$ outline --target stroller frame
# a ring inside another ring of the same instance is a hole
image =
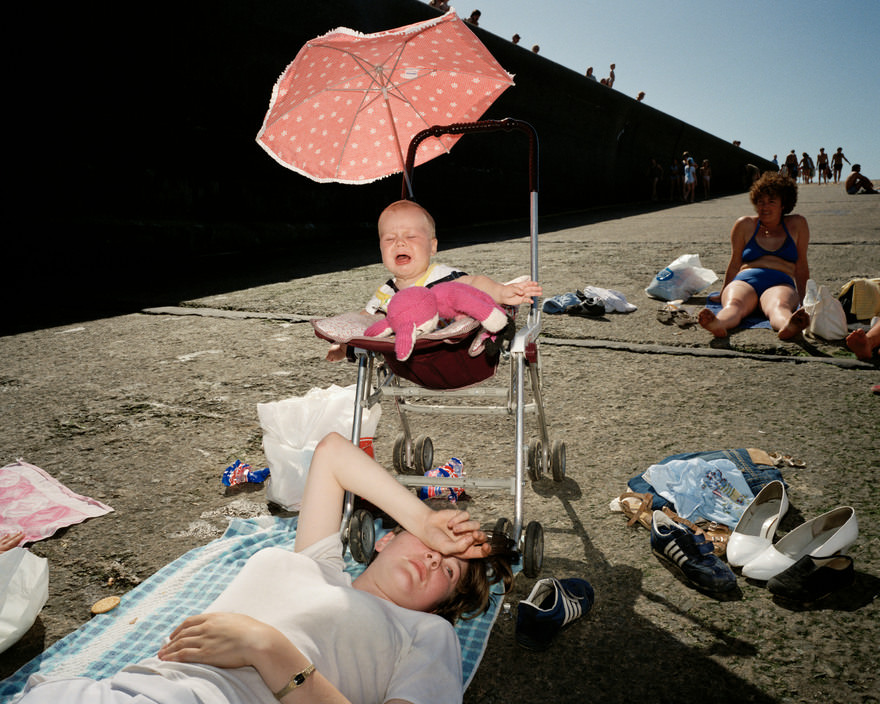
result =
[[[351,438],[357,446],[360,439],[362,411],[388,397],[394,400],[402,429],[394,444],[393,463],[400,483],[411,487],[434,486],[474,489],[508,490],[514,497],[513,521],[503,517],[496,522],[494,530],[505,533],[515,542],[526,576],[537,577],[543,564],[543,529],[537,520],[525,524],[523,512],[523,492],[526,476],[533,481],[539,480],[548,471],[556,482],[565,478],[565,444],[561,440],[550,442],[541,390],[538,340],[541,330],[541,311],[536,300],[529,307],[525,323],[514,335],[503,355],[511,361],[508,389],[471,387],[439,390],[401,384],[399,376],[390,371],[385,363],[376,364],[379,353],[354,345],[351,349],[358,366],[354,415]],[[424,477],[424,472],[433,468],[433,444],[428,436],[413,437],[407,413],[456,414],[502,414],[515,416],[515,475],[509,479]],[[538,281],[537,136],[533,127],[525,122],[508,118],[430,127],[416,134],[410,143],[406,161],[403,197],[411,196],[412,170],[418,145],[425,139],[445,134],[517,130],[525,132],[529,140],[530,232],[530,278]],[[373,517],[367,509],[354,509],[354,495],[347,491],[345,496],[342,529],[343,540],[357,561],[366,562],[372,554],[375,539]],[[411,399],[458,398],[469,396],[496,399],[497,404],[476,406],[414,403]],[[525,413],[537,415],[538,436],[525,445]],[[526,401],[526,369],[532,401]]]

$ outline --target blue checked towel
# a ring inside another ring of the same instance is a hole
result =
[[[266,547],[293,548],[297,519],[264,516],[251,519],[233,519],[222,537],[190,551],[164,567],[124,596],[119,607],[109,613],[98,616],[53,645],[0,684],[0,700],[6,701],[23,689],[30,675],[37,673],[55,677],[84,677],[99,679],[110,677],[125,666],[155,655],[164,640],[184,618],[202,611],[223,591],[251,555]],[[460,622],[456,629],[462,651],[464,687],[469,685],[483,656],[492,627],[501,609],[504,597],[497,595],[487,613],[473,620]],[[356,576],[365,568],[346,554],[346,570]]]

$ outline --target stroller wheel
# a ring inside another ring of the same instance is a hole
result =
[[[353,512],[349,524],[349,549],[354,560],[362,564],[366,563],[372,555],[375,543],[375,531],[373,515],[367,509],[359,509]]]
[[[552,475],[554,481],[559,482],[565,480],[566,468],[566,447],[564,441],[558,440],[554,440],[551,445],[550,467]]]
[[[428,471],[433,469],[433,444],[431,438],[427,436],[417,436],[414,442],[414,474],[423,475]]]
[[[412,474],[414,473],[408,464],[407,457],[407,435],[402,432],[397,435],[393,446],[392,463],[395,471],[401,474]]]
[[[513,526],[510,520],[506,517],[502,517],[497,520],[493,529],[493,533],[499,534],[503,534],[509,537],[511,537]]]
[[[533,481],[539,481],[543,476],[544,466],[544,459],[543,444],[541,440],[537,438],[530,441],[528,449],[528,460],[527,471],[529,479]]]
[[[544,543],[543,529],[540,523],[536,521],[532,521],[527,526],[524,539],[523,558],[523,573],[530,578],[536,578],[540,573],[542,568]]]

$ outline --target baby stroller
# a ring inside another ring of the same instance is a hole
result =
[[[358,363],[352,442],[359,444],[362,411],[386,398],[394,400],[402,428],[393,445],[393,467],[401,484],[412,487],[434,486],[473,490],[508,490],[514,497],[513,519],[499,518],[493,529],[511,537],[521,558],[523,572],[530,577],[538,577],[543,563],[543,528],[537,520],[525,523],[523,513],[523,491],[526,477],[537,482],[548,472],[557,483],[565,478],[565,442],[549,439],[541,389],[538,339],[541,329],[540,307],[533,301],[522,327],[511,331],[509,342],[496,351],[477,354],[480,324],[471,318],[457,319],[442,329],[418,337],[411,357],[402,363],[395,358],[393,338],[364,338],[363,331],[380,317],[362,313],[353,313],[312,321],[317,337],[348,346],[349,357]],[[506,479],[423,476],[433,468],[433,442],[428,435],[413,436],[408,417],[409,413],[456,414],[499,414],[515,418],[514,476]],[[446,134],[521,130],[529,138],[530,221],[530,278],[538,280],[537,203],[537,136],[531,124],[509,118],[431,127],[415,135],[409,146],[405,170],[404,199],[409,191],[416,150],[421,140]],[[367,508],[354,509],[354,496],[346,494],[342,534],[354,559],[364,563],[371,557],[374,541],[374,517]],[[484,388],[477,385],[493,376],[501,359],[510,361],[509,388]],[[526,443],[525,414],[536,415],[536,434]],[[463,405],[461,398],[480,397],[480,405]],[[448,401],[444,403],[423,404],[428,398]],[[514,328],[515,310],[509,327]]]

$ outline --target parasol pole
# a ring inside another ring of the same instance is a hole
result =
[[[393,114],[391,107],[386,85],[383,79],[383,75],[382,66],[375,66],[381,87],[383,99],[386,107],[391,125],[392,131],[397,148],[397,152],[401,169],[403,173],[409,198],[413,199],[413,192],[410,179],[405,167],[403,154]]]

